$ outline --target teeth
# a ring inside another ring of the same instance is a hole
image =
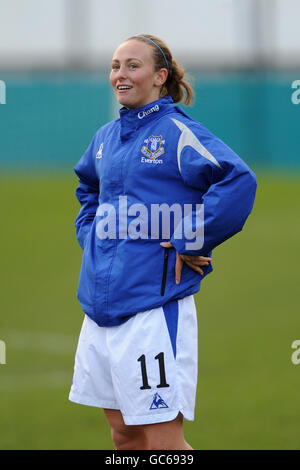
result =
[[[128,86],[118,86],[119,91],[120,90],[124,90],[129,89],[132,87]]]

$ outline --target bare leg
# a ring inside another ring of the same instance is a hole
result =
[[[113,442],[117,450],[142,450],[147,448],[146,440],[145,435],[143,430],[143,426],[129,426],[124,423],[123,416],[119,410],[105,409],[104,408],[104,412],[109,423],[111,428],[111,433]]]
[[[185,441],[183,433],[183,418],[181,413],[178,414],[177,418],[171,421],[160,423],[145,425],[137,425],[131,426],[125,424],[121,412],[117,410],[104,409],[104,412],[109,422],[111,428],[112,438],[116,449],[121,450],[157,450],[161,449],[166,450],[192,450],[192,447]]]
[[[153,450],[193,450],[192,448],[185,440],[183,432],[183,417],[181,413],[179,413],[176,419],[167,422],[152,424],[144,426],[147,441],[150,449]]]

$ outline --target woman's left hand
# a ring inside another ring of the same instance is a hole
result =
[[[208,266],[212,258],[208,257],[201,256],[195,255],[188,255],[180,254],[176,252],[175,278],[176,285],[180,283],[181,275],[182,268],[184,263],[185,263],[192,269],[202,275],[205,274],[204,273],[200,266]],[[170,242],[161,242],[160,245],[165,248],[174,248]]]

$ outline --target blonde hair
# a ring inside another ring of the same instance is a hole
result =
[[[145,34],[141,35],[133,36],[127,39],[127,41],[132,40],[138,40],[147,44],[153,49],[153,57],[156,71],[162,68],[168,68],[168,75],[166,81],[161,89],[160,97],[170,95],[175,103],[182,102],[187,105],[190,105],[193,99],[194,91],[189,82],[185,78],[185,72],[173,58],[171,52],[165,43],[159,38],[153,35]]]

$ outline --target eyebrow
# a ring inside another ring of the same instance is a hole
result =
[[[141,62],[143,61],[137,58],[129,58],[125,60],[127,61],[125,62],[128,62],[132,60],[135,60]],[[121,62],[117,59],[112,59],[112,62]]]

